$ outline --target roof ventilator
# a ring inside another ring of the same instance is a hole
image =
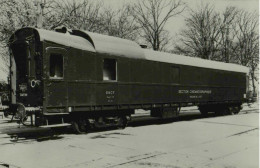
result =
[[[140,43],[140,47],[143,48],[147,48],[147,45],[141,44]]]
[[[61,33],[67,34],[71,34],[72,32],[72,30],[65,27],[65,26],[62,26],[55,28],[55,31]]]

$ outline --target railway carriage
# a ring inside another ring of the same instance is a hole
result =
[[[10,50],[10,72],[11,94],[10,112],[17,114],[23,122],[29,115],[33,115],[31,124],[42,127],[53,127],[73,125],[74,129],[79,133],[86,131],[89,127],[115,124],[123,128],[136,109],[151,109],[151,115],[155,117],[168,118],[177,117],[181,106],[197,105],[203,116],[209,112],[224,113],[238,113],[243,102],[247,100],[246,94],[248,85],[248,68],[243,66],[218,62],[154,51],[141,48],[137,43],[124,39],[78,30],[70,30],[64,27],[55,31],[51,31],[27,27],[17,30],[11,37],[9,42]]]

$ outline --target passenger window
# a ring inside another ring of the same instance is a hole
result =
[[[104,59],[103,64],[103,80],[106,81],[113,81],[117,80],[117,73],[116,60],[114,59]]]
[[[63,78],[63,58],[62,54],[59,54],[54,53],[50,54],[50,77],[55,78]]]

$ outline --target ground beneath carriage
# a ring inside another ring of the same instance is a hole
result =
[[[142,167],[168,167],[173,168],[200,167],[220,167],[231,168],[258,167],[259,163],[258,156],[258,148],[259,132],[258,120],[259,114],[258,105],[255,104],[250,107],[245,106],[243,110],[238,115],[226,116],[216,116],[202,117],[196,107],[183,108],[181,112],[180,118],[174,121],[163,121],[149,117],[147,111],[137,111],[132,121],[126,129],[122,130],[103,130],[81,135],[77,135],[66,132],[62,132],[58,134],[54,134],[48,129],[37,132],[29,129],[18,141],[14,141],[7,133],[13,131],[18,128],[16,123],[7,123],[7,119],[0,119],[0,164],[3,167],[36,167]]]

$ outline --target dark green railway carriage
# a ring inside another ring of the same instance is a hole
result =
[[[26,107],[35,107],[32,113],[36,115],[35,122],[36,126],[64,126],[72,122],[78,131],[82,130],[91,123],[100,123],[113,120],[124,125],[127,117],[134,113],[134,109],[151,109],[151,115],[166,118],[177,116],[179,106],[198,105],[203,114],[212,111],[218,112],[225,111],[238,113],[240,106],[246,99],[248,68],[242,66],[175,55],[143,49],[136,43],[128,40],[77,30],[58,29],[56,32],[32,28],[22,28],[14,33],[10,39],[11,63],[11,109],[20,109],[20,113],[26,116]]]

